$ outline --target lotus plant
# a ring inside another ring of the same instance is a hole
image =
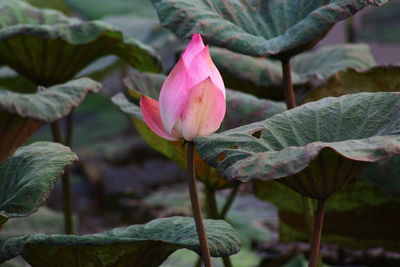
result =
[[[178,61],[165,81],[161,89],[159,102],[143,95],[141,98],[140,105],[145,123],[157,134],[161,137],[172,141],[183,140],[188,143],[187,161],[187,165],[189,176],[189,189],[194,217],[201,246],[203,260],[206,266],[211,266],[210,256],[200,207],[198,199],[195,180],[194,157],[194,147],[193,138],[200,136],[206,136],[215,132],[220,126],[222,122],[226,111],[225,88],[221,75],[211,59],[209,51],[209,47],[204,45],[200,34],[193,34],[191,40]]]

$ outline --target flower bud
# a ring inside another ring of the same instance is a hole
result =
[[[161,89],[159,102],[146,96],[142,96],[140,104],[145,123],[159,136],[168,140],[175,140],[184,139],[191,142],[195,137],[209,135],[215,132],[219,127],[224,117],[226,108],[225,89],[221,75],[210,57],[209,47],[204,45],[200,34],[193,34],[190,42],[182,54],[178,62],[166,79]]]

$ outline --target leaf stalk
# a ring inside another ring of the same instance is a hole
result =
[[[321,236],[323,224],[325,205],[326,201],[324,200],[320,200],[319,199],[317,208],[314,219],[315,219],[314,224],[312,237],[311,242],[311,249],[310,254],[309,267],[317,267],[319,262],[319,255]]]
[[[190,141],[192,142],[188,142],[187,157],[188,181],[188,185],[190,196],[193,215],[195,221],[196,227],[197,232],[201,248],[201,255],[204,262],[205,267],[212,267],[210,252],[205,230],[204,224],[197,192],[196,183],[195,170],[194,147],[194,142]]]

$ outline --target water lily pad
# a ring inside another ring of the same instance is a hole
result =
[[[37,84],[45,86],[57,84],[70,80],[77,73],[91,62],[106,55],[113,54],[123,59],[134,68],[149,71],[156,71],[160,70],[158,58],[151,48],[131,38],[126,37],[117,29],[103,22],[95,21],[87,22],[67,17],[61,13],[51,10],[34,8],[22,1],[14,0],[2,0],[0,4],[0,13],[4,14],[0,19],[2,26],[0,30],[0,57],[2,63],[11,67]]]
[[[371,41],[390,44],[391,43],[400,43],[400,35],[398,34],[398,30],[400,26],[400,18],[398,14],[400,14],[400,2],[392,1],[386,5],[381,8],[377,9],[370,10],[362,16],[360,26],[356,33],[358,38],[365,41]]]
[[[98,92],[102,86],[91,79],[81,78],[67,83],[51,87],[47,89],[42,88],[36,92],[32,93],[22,93],[0,89],[0,162],[2,161],[29,138],[37,129],[45,123],[53,122],[69,114],[74,108],[80,104],[89,92]]]
[[[77,160],[77,157],[69,148],[57,143],[45,142],[37,142],[30,145],[19,148],[14,154],[0,165],[0,176],[1,174],[0,185],[1,196],[0,203],[0,220],[2,225],[8,218],[26,216],[36,211],[44,203],[53,187],[55,179],[61,176],[64,171],[65,167]]]
[[[200,248],[193,219],[184,217],[172,217],[154,220],[144,225],[135,225],[124,228],[116,228],[110,231],[92,235],[77,236],[67,235],[54,235],[34,234],[23,237],[9,239],[0,243],[0,263],[21,254],[27,262],[34,266],[51,266],[55,261],[60,266],[159,266],[170,254],[179,249],[185,248],[200,253]],[[204,220],[212,257],[220,257],[235,254],[240,250],[240,241],[235,230],[226,222],[219,220]]]
[[[344,248],[359,249],[368,249],[380,247],[393,251],[400,252],[400,234],[397,230],[400,220],[398,213],[400,203],[400,199],[386,194],[376,187],[358,178],[353,180],[334,194],[332,194],[326,203],[326,207],[322,240],[325,242],[337,244]],[[256,181],[254,185],[255,193],[259,198],[271,202],[277,206],[280,220],[280,240],[283,242],[290,242],[302,240],[308,243],[309,239],[309,231],[305,224],[303,210],[303,203],[300,195],[278,182],[264,181]]]
[[[353,178],[361,168],[369,163],[389,158],[393,155],[400,154],[400,111],[398,107],[400,103],[400,93],[361,93],[334,98],[325,98],[276,115],[269,119],[206,137],[200,137],[196,139],[197,148],[202,158],[227,178],[246,182],[252,180],[271,180],[276,179],[296,191],[308,197],[323,200]]]
[[[400,66],[377,66],[364,71],[360,71],[353,69],[349,69],[337,72],[336,74],[332,76],[326,81],[322,81],[318,80],[314,81],[316,84],[315,89],[310,92],[302,102],[314,101],[329,96],[340,96],[346,94],[365,92],[395,92],[400,90]]]
[[[221,126],[221,130],[235,127],[266,118],[285,110],[285,104],[266,100],[258,99],[255,97],[243,93],[227,90],[227,108],[231,111],[227,113]],[[135,127],[146,141],[153,148],[179,164],[181,166],[185,167],[185,155],[186,147],[183,146],[183,142],[171,142],[164,139],[155,134],[147,127],[142,118],[140,108],[136,105],[132,103],[122,94],[118,94],[113,98],[113,102],[125,112],[133,116]],[[165,76],[154,74],[145,74],[137,72],[133,72],[126,80],[126,84],[130,88],[129,93],[135,98],[139,98],[141,93],[158,100],[158,95],[165,77]],[[215,189],[221,189],[229,186],[226,180],[219,176],[215,169],[209,166],[201,160],[197,153],[196,156],[196,165],[197,177],[208,186]]]
[[[259,57],[252,57],[232,52],[226,49],[213,47],[210,51],[213,60],[220,71],[227,87],[252,94],[258,97],[279,100],[284,99],[282,84],[282,70],[280,62],[275,60]],[[353,68],[357,70],[365,70],[375,65],[375,61],[368,46],[361,44],[344,44],[323,47],[315,51],[304,53],[294,57],[291,62],[292,64],[292,80],[295,87],[309,88],[312,80],[317,78],[321,82],[327,79],[338,71]]]
[[[385,3],[389,0],[335,0],[283,1],[279,0],[263,1],[248,0],[244,1],[200,0],[196,1],[186,0],[152,0],[157,10],[161,23],[169,28],[181,38],[186,38],[193,33],[201,33],[207,42],[243,54],[254,56],[272,56],[280,58],[287,58],[310,48],[316,44],[331,28],[336,23],[354,14],[365,7],[372,5],[380,5]]]

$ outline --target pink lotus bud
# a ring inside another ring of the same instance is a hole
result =
[[[199,136],[206,136],[215,132],[219,127],[224,117],[226,108],[224,83],[218,70],[212,61],[209,51],[209,47],[204,45],[200,34],[193,34],[190,42],[187,47],[183,52],[178,62],[166,79],[161,89],[159,102],[146,96],[142,96],[140,104],[144,119],[147,125],[159,136],[169,140],[176,140],[183,139],[190,141]]]

